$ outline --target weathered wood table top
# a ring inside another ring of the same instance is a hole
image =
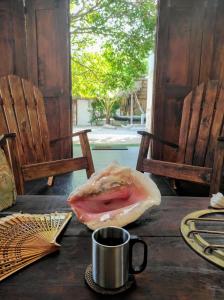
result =
[[[129,231],[142,237],[147,242],[149,251],[148,266],[143,273],[136,275],[137,286],[132,290],[119,296],[109,297],[113,299],[134,300],[149,299],[178,299],[185,300],[192,299],[199,300],[224,299],[224,274],[222,270],[203,259],[187,246],[181,236],[179,229],[182,218],[189,213],[198,210],[208,208],[209,198],[171,197],[162,197],[161,205],[144,214],[141,219],[126,227]],[[84,282],[84,274],[86,266],[91,262],[91,231],[77,221],[74,215],[60,242],[62,246],[59,252],[48,256],[7,278],[0,283],[0,300],[19,299],[23,300],[30,299],[47,300],[54,299],[108,299],[108,297],[99,296],[87,288]],[[42,213],[70,211],[64,196],[19,196],[15,206],[5,211],[0,213],[1,217],[14,212]]]

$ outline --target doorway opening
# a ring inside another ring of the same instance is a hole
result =
[[[150,130],[151,124],[152,89],[155,34],[157,11],[157,0],[130,0],[126,1],[120,0],[115,1],[107,0],[90,0],[86,1],[76,0],[70,0],[70,14],[71,62],[72,86],[73,127],[78,129],[87,128],[93,129],[89,137],[96,169],[104,167],[109,161],[114,160],[135,168],[140,138],[137,132],[140,128]],[[78,147],[78,141],[74,140],[74,147]],[[102,163],[102,157],[105,158]]]

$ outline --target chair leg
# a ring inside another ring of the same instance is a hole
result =
[[[16,177],[15,176],[15,180],[16,190],[18,195],[24,195],[25,193],[24,181],[21,177],[18,181]]]
[[[213,167],[212,170],[211,182],[210,187],[210,195],[217,193],[220,189],[221,179],[222,171],[224,160],[224,141],[218,141],[217,144],[217,146],[215,150]]]
[[[139,172],[144,172],[143,163],[144,159],[146,159],[148,154],[149,147],[150,141],[150,137],[147,135],[143,135],[141,141],[138,157],[136,168],[136,170],[141,171]]]
[[[177,190],[177,181],[174,179],[170,179],[170,184],[172,189]]]
[[[50,176],[49,178],[48,176],[47,185],[51,187],[52,185],[53,187],[54,181],[54,176]]]
[[[89,143],[88,137],[86,132],[82,133],[81,133],[79,137],[80,138],[80,142],[83,156],[87,158],[87,166],[86,171],[88,179],[95,171],[93,163],[92,156]]]

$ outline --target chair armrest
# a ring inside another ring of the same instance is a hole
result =
[[[6,133],[8,134],[4,134],[0,136],[0,146],[6,145],[5,144],[7,139],[10,138],[15,138],[16,136],[16,134],[14,133]]]
[[[74,171],[75,170],[79,170],[86,169],[87,167],[87,158],[85,157],[77,157],[79,158],[60,159],[62,160],[49,161],[45,162],[26,165],[23,165],[22,168],[23,176],[26,181],[28,181],[41,178],[63,174]]]
[[[92,131],[90,130],[92,129],[85,129],[87,130],[83,130],[73,133],[70,135],[65,136],[57,138],[50,140],[50,142],[51,144],[56,142],[71,138],[75,136],[79,136],[83,134],[85,134]]]
[[[171,147],[174,148],[178,149],[180,147],[177,144],[164,140],[157,136],[146,131],[138,131],[137,133],[143,136],[146,135],[150,137],[152,139],[166,145]]]

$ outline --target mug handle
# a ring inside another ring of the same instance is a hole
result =
[[[146,268],[147,262],[147,244],[140,238],[136,236],[131,236],[131,238],[129,242],[129,273],[132,274],[136,274],[140,273]],[[143,245],[144,246],[144,250],[143,261],[141,265],[139,266],[134,267],[132,263],[133,257],[133,246],[137,243],[139,243]]]

